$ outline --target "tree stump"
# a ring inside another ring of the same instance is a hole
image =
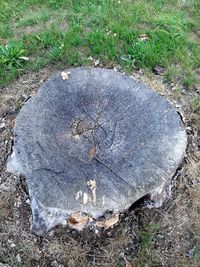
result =
[[[40,236],[57,224],[66,224],[72,214],[88,214],[91,218],[95,219],[104,214],[107,210],[116,213],[124,212],[136,201],[145,195],[160,196],[163,189],[173,176],[184,155],[187,143],[186,133],[180,117],[170,103],[158,94],[143,84],[126,75],[118,73],[112,70],[96,68],[75,68],[49,79],[41,88],[37,94],[26,102],[17,117],[16,121],[13,153],[8,163],[8,170],[25,175],[29,190],[33,215],[32,230]],[[86,220],[87,223],[92,220]]]

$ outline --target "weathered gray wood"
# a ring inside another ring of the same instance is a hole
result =
[[[187,140],[186,135],[181,119],[169,102],[143,84],[127,76],[111,70],[94,68],[77,68],[69,70],[68,79],[63,79],[60,74],[48,80],[34,97],[25,104],[17,117],[15,131],[14,159],[18,171],[26,176],[32,201],[33,219],[33,230],[39,234],[59,223],[64,223],[67,216],[76,211],[80,211],[88,213],[95,217],[103,214],[106,210],[121,211],[125,210],[138,199],[165,183],[175,172],[185,152]]]

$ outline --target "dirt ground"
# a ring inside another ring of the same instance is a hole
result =
[[[150,209],[146,207],[145,201],[141,201],[125,214],[121,214],[120,221],[112,229],[103,230],[97,234],[93,231],[86,229],[81,232],[65,227],[57,227],[49,232],[46,237],[37,237],[30,232],[31,216],[30,203],[25,178],[21,176],[15,176],[5,171],[7,158],[11,152],[13,141],[13,128],[15,117],[26,100],[37,92],[42,83],[48,78],[61,70],[50,67],[43,69],[37,73],[31,72],[23,75],[7,87],[0,89],[0,263],[14,267],[64,267],[80,267],[84,266],[121,267],[151,266],[155,267],[166,266],[200,266],[200,144],[200,127],[191,106],[192,99],[196,95],[196,91],[187,91],[178,83],[164,84],[162,76],[156,75],[148,79],[143,71],[132,74],[135,78],[140,79],[157,91],[172,103],[180,114],[185,124],[188,136],[188,146],[185,158],[176,175],[171,197],[160,209]]]

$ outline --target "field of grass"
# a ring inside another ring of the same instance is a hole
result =
[[[197,71],[200,66],[200,48],[199,43],[200,27],[200,1],[196,0],[147,0],[94,0],[51,0],[47,1],[37,0],[0,0],[0,84],[4,85],[23,72],[31,69],[37,70],[46,65],[52,64],[56,66],[68,66],[91,65],[90,57],[100,60],[104,66],[111,67],[119,65],[128,72],[141,68],[145,69],[151,73],[152,68],[158,65],[165,69],[164,75],[167,81],[181,80],[184,86],[190,88],[194,86],[196,81]],[[142,35],[146,35],[143,40]]]

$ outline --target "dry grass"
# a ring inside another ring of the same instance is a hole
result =
[[[198,267],[200,263],[200,214],[199,159],[195,156],[198,151],[198,130],[191,118],[192,112],[191,105],[194,94],[186,95],[180,90],[179,96],[167,84],[163,84],[162,78],[143,72],[134,73],[134,76],[149,84],[176,105],[183,115],[186,125],[193,129],[188,131],[189,143],[186,161],[175,183],[171,199],[160,209],[154,209],[150,210],[142,206],[127,214],[120,219],[120,223],[113,228],[98,234],[93,231],[85,230],[79,233],[68,228],[56,227],[44,238],[38,238],[30,233],[30,218],[31,214],[30,207],[27,203],[27,190],[24,181],[5,172],[5,161],[9,152],[12,132],[12,122],[24,100],[20,97],[24,94],[28,96],[36,92],[39,86],[50,76],[57,73],[56,69],[44,68],[38,74],[30,72],[22,76],[5,89],[2,93],[2,102],[1,111],[6,108],[1,114],[6,124],[6,128],[1,130],[2,135],[0,141],[7,142],[1,150],[0,203],[0,262],[8,263],[12,267],[33,267],[37,266],[46,267],[58,267],[60,263],[68,267],[90,267],[94,266],[107,267],[126,267],[126,261],[137,267],[159,267],[164,266],[168,267],[175,266],[185,267],[189,266]]]

